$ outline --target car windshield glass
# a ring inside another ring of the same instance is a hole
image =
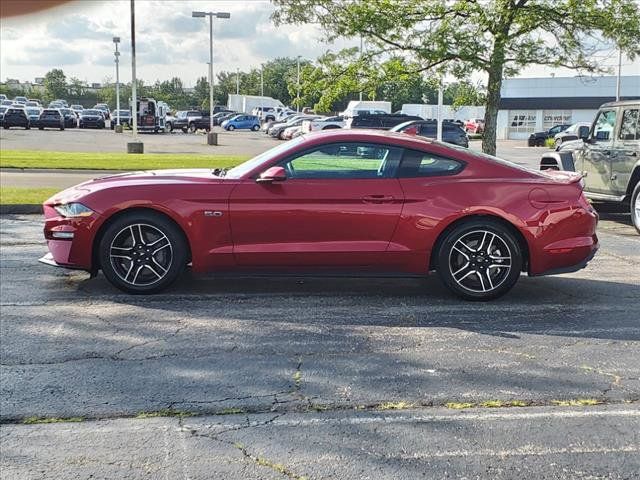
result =
[[[82,113],[84,115],[99,115],[102,113],[98,110],[83,110]]]
[[[233,168],[227,172],[226,177],[237,179],[245,175],[261,164],[266,162],[270,159],[275,157],[288,150],[296,147],[299,143],[303,142],[305,137],[301,136],[273,148],[236,167]]]
[[[33,115],[38,115],[40,114],[40,110],[36,108],[31,108],[27,109],[28,114]]]

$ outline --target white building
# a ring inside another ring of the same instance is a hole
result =
[[[542,131],[560,123],[592,122],[596,112],[601,104],[615,100],[617,76],[592,77],[588,76],[569,77],[525,78],[508,78],[503,81],[501,92],[502,97],[497,120],[497,139],[525,139],[535,131]],[[621,76],[621,99],[640,99],[640,75]]]

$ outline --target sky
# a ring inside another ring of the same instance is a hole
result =
[[[359,45],[359,39],[344,39],[332,44],[323,43],[323,33],[315,26],[274,26],[270,16],[274,9],[268,0],[182,0],[136,0],[136,75],[147,83],[179,76],[187,87],[195,84],[197,78],[207,75],[209,56],[209,38],[208,19],[190,17],[193,10],[231,12],[231,19],[214,19],[214,71],[247,70],[273,58],[287,56],[314,59],[326,51]],[[32,81],[53,68],[62,68],[68,77],[76,77],[89,83],[115,79],[113,36],[120,36],[120,78],[124,83],[131,80],[130,17],[129,0],[98,1],[94,0],[77,0],[69,4],[29,16],[4,18],[0,22],[0,77]],[[575,75],[572,71],[536,66],[524,70],[519,76],[531,77]],[[640,58],[633,63],[624,58],[623,75],[640,74]],[[617,64],[617,55],[604,54],[601,61],[612,67]],[[474,81],[483,81],[479,75]]]

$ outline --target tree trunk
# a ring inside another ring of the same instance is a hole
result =
[[[504,44],[500,39],[496,39],[493,52],[491,56],[490,66],[487,70],[488,75],[487,94],[485,118],[485,130],[483,135],[482,148],[483,152],[492,155],[496,155],[497,114],[501,97],[501,88],[505,54],[504,51]]]

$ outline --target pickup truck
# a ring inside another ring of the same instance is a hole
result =
[[[640,232],[640,100],[628,100],[602,104],[588,133],[584,138],[572,141],[563,142],[557,151],[551,151],[543,154],[540,163],[540,170],[563,170],[580,172],[583,177],[585,195],[593,201],[608,202],[628,205],[634,227]]]

